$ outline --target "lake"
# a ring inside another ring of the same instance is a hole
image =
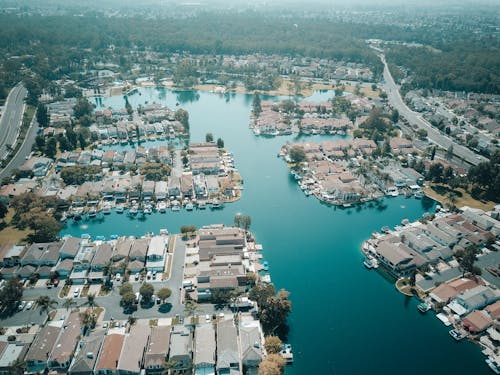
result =
[[[305,196],[289,173],[285,164],[277,155],[282,145],[300,139],[295,136],[269,138],[255,137],[248,126],[253,95],[235,94],[222,95],[203,92],[174,92],[167,89],[144,88],[128,98],[131,105],[160,102],[172,108],[178,104],[190,112],[191,142],[204,141],[207,132],[224,139],[226,148],[234,154],[235,164],[244,179],[242,199],[217,211],[172,212],[149,215],[143,221],[112,213],[101,222],[68,223],[61,234],[124,235],[142,235],[149,231],[158,232],[161,227],[177,233],[183,224],[200,226],[215,223],[232,224],[235,213],[249,214],[252,219],[251,230],[264,248],[264,257],[269,262],[272,279],[277,288],[284,288],[291,292],[293,311],[289,320],[290,326],[289,339],[295,354],[295,363],[287,368],[286,374],[454,374],[490,374],[478,347],[466,342],[455,342],[448,334],[448,329],[431,313],[422,316],[416,309],[417,301],[397,293],[393,283],[374,270],[368,271],[363,267],[360,246],[371,233],[385,225],[393,227],[405,219],[413,220],[434,209],[434,201],[401,198],[386,198],[384,207],[377,208],[365,206],[343,209],[326,206],[314,198]],[[101,99],[103,107],[121,108],[126,104],[122,96]],[[324,100],[333,96],[333,92],[318,92],[306,100]],[[331,136],[313,136],[300,138],[315,141],[335,138]]]

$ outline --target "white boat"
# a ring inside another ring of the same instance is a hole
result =
[[[418,191],[414,193],[415,198],[418,199],[422,199],[424,197],[424,193],[422,191]]]
[[[160,213],[164,213],[166,212],[167,204],[164,202],[162,201],[157,204],[157,209]]]
[[[144,210],[144,214],[151,214],[152,212],[152,208],[150,207],[145,207]]]
[[[373,264],[370,258],[367,257],[363,262],[364,266],[368,269],[370,269],[374,268]]]
[[[105,205],[102,210],[102,211],[104,215],[108,215],[111,214],[111,207],[109,205]]]
[[[192,211],[194,209],[194,205],[190,202],[188,203],[187,203],[185,207],[187,211]]]
[[[280,352],[280,354],[283,358],[287,364],[289,364],[293,363],[293,355],[292,348],[290,344],[283,344],[282,349]]]
[[[206,203],[204,202],[199,202],[198,205],[198,209],[202,210],[206,209]]]
[[[91,218],[95,218],[97,216],[97,212],[96,209],[92,208],[90,209],[89,209],[88,213],[88,217]]]
[[[171,207],[172,211],[180,211],[180,204],[177,200],[173,200],[175,201],[172,201]]]
[[[485,361],[493,372],[497,374],[500,374],[500,364],[496,361],[490,357],[488,357]]]
[[[461,332],[455,329],[453,329],[449,331],[449,334],[457,341],[461,341],[464,337],[465,339],[465,335]]]
[[[138,214],[138,205],[134,205],[130,208],[129,213],[129,215],[134,216]]]
[[[117,205],[115,211],[116,209],[116,213],[121,214],[123,214],[124,210],[124,206],[122,205]]]

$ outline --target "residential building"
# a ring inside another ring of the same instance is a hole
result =
[[[83,337],[77,350],[74,357],[68,372],[71,375],[93,375],[99,352],[104,339],[105,330],[99,329],[93,329],[89,335]]]
[[[165,263],[165,252],[168,245],[168,237],[159,236],[152,237],[148,248],[146,260],[146,270],[151,271],[163,272]]]
[[[216,344],[215,337],[215,331],[212,323],[211,323],[201,325],[196,327],[195,333],[194,356],[195,375],[214,375],[215,373]]]
[[[234,325],[233,320],[226,320],[217,322],[217,360],[216,369],[218,375],[225,374],[240,374],[240,359],[238,347],[238,340],[236,327]]]
[[[39,331],[29,349],[24,360],[25,360],[27,369],[32,372],[43,371],[47,368],[50,356],[62,330],[60,327],[51,326],[47,325]]]
[[[494,290],[487,286],[480,285],[474,288],[462,292],[456,296],[448,306],[457,314],[461,316],[470,312],[474,310],[481,309],[486,306],[490,304],[495,302],[500,299],[500,291]]]
[[[180,371],[188,369],[192,363],[192,339],[190,331],[186,326],[177,325],[173,327],[170,339],[170,349],[169,360],[175,363],[174,371]]]
[[[260,327],[258,321],[253,321],[250,323],[241,324],[239,331],[240,347],[240,356],[242,363],[243,373],[249,375],[257,375],[260,362],[264,359],[263,342]]]
[[[74,354],[75,349],[82,333],[82,325],[83,327],[81,316],[79,311],[73,311],[68,317],[64,323],[62,331],[49,358],[49,368],[57,370],[59,372],[66,372],[70,365]]]
[[[169,351],[170,341],[171,326],[156,326],[151,328],[151,332],[144,357],[144,368],[147,374],[161,374],[165,369],[165,363],[167,359]]]
[[[70,236],[67,236],[62,239],[63,243],[60,249],[60,256],[61,260],[63,260],[67,258],[74,259],[78,252],[80,248],[81,239],[79,238],[74,237]]]
[[[55,266],[59,258],[59,253],[61,246],[61,242],[51,242],[49,243],[35,243],[30,246],[21,260],[20,265],[30,265],[34,266],[47,265]]]
[[[118,363],[118,374],[137,375],[141,374],[141,369],[143,365],[143,359],[145,350],[148,340],[150,331],[149,322],[148,320],[137,320],[135,324],[131,325],[128,335],[126,334],[124,343]]]
[[[0,341],[0,375],[20,375],[23,371],[20,369],[16,369],[12,366],[16,363],[21,363],[28,349],[28,345],[22,342],[12,341]]]
[[[94,375],[107,375],[111,374],[114,375],[118,374],[118,364],[122,350],[125,338],[124,334],[115,333],[111,333],[106,336],[101,348],[94,371]]]

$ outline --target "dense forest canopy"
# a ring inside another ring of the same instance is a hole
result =
[[[0,13],[0,99],[4,98],[9,88],[25,76],[34,74],[42,80],[50,81],[83,70],[88,61],[108,61],[111,55],[108,46],[114,45],[117,53],[127,55],[133,50],[149,49],[159,52],[187,52],[197,54],[239,54],[258,53],[330,58],[367,64],[378,74],[382,67],[376,55],[366,44],[365,39],[375,38],[384,40],[421,43],[425,46],[418,48],[391,44],[387,54],[388,62],[406,67],[414,76],[412,84],[419,87],[498,93],[500,89],[499,77],[500,65],[499,44],[495,33],[489,31],[490,16],[479,14],[468,18],[464,13],[438,18],[423,12],[418,20],[408,25],[408,11],[403,10],[391,17],[384,13],[357,14],[341,12],[331,15],[331,9],[325,9],[325,16],[300,13],[253,11],[236,11],[187,13],[182,17],[149,18],[140,14],[124,17],[111,16],[96,9],[76,15],[50,13],[43,15],[29,11]]]

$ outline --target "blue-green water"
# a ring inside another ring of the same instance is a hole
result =
[[[374,231],[384,225],[395,226],[405,218],[412,220],[433,209],[433,202],[399,198],[386,199],[386,209],[367,208],[337,209],[320,204],[316,199],[305,197],[289,174],[284,162],[276,156],[285,141],[293,141],[296,137],[261,138],[253,136],[248,126],[252,97],[248,95],[221,96],[202,92],[177,94],[163,89],[160,98],[156,89],[147,89],[129,99],[133,106],[146,101],[160,101],[172,107],[178,102],[190,113],[192,141],[202,141],[208,131],[224,139],[227,148],[234,153],[235,162],[243,177],[245,189],[241,200],[218,211],[171,212],[147,216],[145,221],[114,214],[105,218],[103,223],[68,224],[63,233],[102,235],[120,234],[141,235],[148,231],[158,232],[161,227],[176,233],[183,224],[201,225],[215,223],[231,224],[235,213],[249,214],[252,218],[252,230],[264,248],[264,255],[270,265],[272,279],[278,288],[285,288],[291,292],[293,311],[289,321],[291,327],[289,338],[295,353],[295,364],[287,368],[287,374],[454,374],[490,374],[478,347],[465,342],[457,343],[448,335],[447,330],[433,314],[421,315],[416,311],[416,301],[405,297],[396,291],[393,284],[374,271],[368,271],[363,267],[360,245]],[[104,106],[124,106],[123,97],[104,99]],[[322,100],[332,94],[317,94],[316,100]],[[307,140],[320,140],[328,137],[316,136]]]

